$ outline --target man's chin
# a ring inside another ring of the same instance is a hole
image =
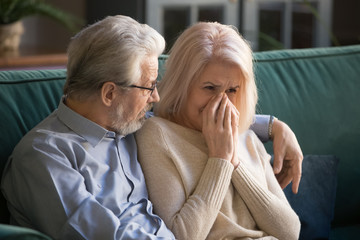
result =
[[[132,123],[126,124],[128,125],[122,128],[123,129],[119,129],[118,128],[117,133],[125,136],[126,135],[131,134],[135,132],[141,128],[146,120],[146,117],[144,116],[142,117],[136,121],[130,122]]]
[[[146,113],[152,109],[152,105],[150,104],[149,104],[137,115],[138,119],[132,121],[124,124],[119,124],[115,130],[117,133],[124,136],[135,132],[141,128],[148,117]]]

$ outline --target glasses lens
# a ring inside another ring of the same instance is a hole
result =
[[[157,81],[156,83],[155,81],[154,86],[152,86],[152,90],[150,91],[150,95],[151,97],[153,93],[157,86]]]

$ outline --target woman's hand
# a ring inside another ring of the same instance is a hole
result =
[[[230,161],[235,166],[239,165],[238,164],[236,156],[237,131],[238,119],[238,114],[236,108],[232,104],[228,98],[226,94],[221,94],[211,99],[203,111],[203,122],[202,131],[206,142],[209,149],[209,157],[213,157],[220,158]]]
[[[232,107],[232,121],[231,119],[232,126],[232,130],[234,147],[234,151],[233,156],[231,162],[233,164],[234,168],[237,168],[240,162],[240,161],[238,158],[238,144],[239,132],[238,128],[239,122],[239,113],[235,106],[229,101]]]

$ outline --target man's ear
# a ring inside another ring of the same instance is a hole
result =
[[[101,99],[104,105],[108,107],[110,107],[113,103],[115,99],[118,94],[117,89],[118,91],[116,84],[112,82],[105,82],[102,87],[101,90]]]

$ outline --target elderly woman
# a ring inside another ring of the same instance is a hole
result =
[[[178,39],[173,47],[167,63],[167,70],[159,87],[160,101],[155,107],[155,117],[148,120],[143,127],[136,135],[139,146],[139,159],[144,172],[149,193],[155,212],[162,218],[178,239],[287,239],[299,239],[300,221],[290,206],[273,172],[270,162],[270,156],[254,133],[248,129],[254,117],[257,100],[257,92],[254,78],[251,49],[234,28],[217,23],[198,23],[185,31]]]

